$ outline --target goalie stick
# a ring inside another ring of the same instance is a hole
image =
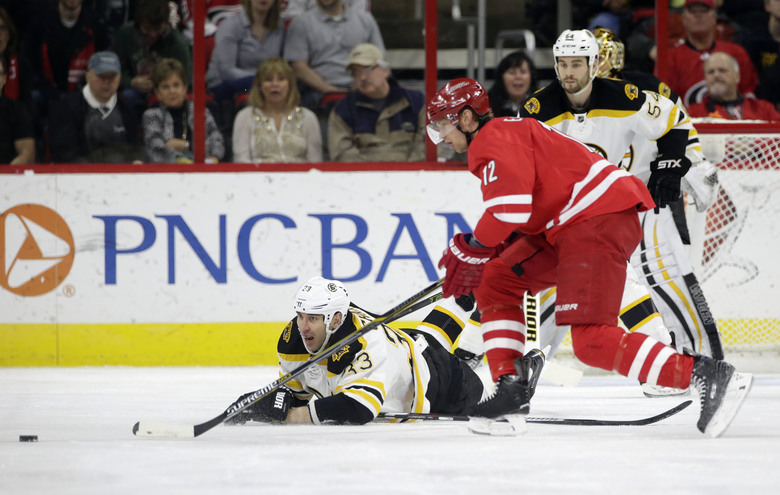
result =
[[[424,307],[442,298],[441,292],[431,293],[437,291],[445,280],[442,278],[375,319],[362,328],[358,329],[312,357],[307,361],[289,373],[242,399],[231,404],[224,412],[208,421],[195,425],[189,425],[147,421],[138,421],[131,430],[135,436],[192,438],[199,436],[232,417],[294,378],[302,374],[308,369],[345,346],[351,344],[365,334],[383,324],[389,323]]]
[[[526,416],[525,419],[526,423],[551,424],[583,426],[641,426],[656,423],[672,416],[687,408],[693,401],[687,400],[657,415],[637,419],[619,420],[595,419],[567,418],[538,417]],[[397,419],[403,421],[417,420],[430,421],[468,422],[471,417],[464,415],[452,415],[429,413],[380,413],[376,419]]]

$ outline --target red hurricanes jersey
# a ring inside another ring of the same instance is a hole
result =
[[[475,237],[484,245],[495,246],[504,240],[515,230],[530,234],[545,233],[551,243],[557,232],[569,225],[603,214],[634,208],[643,211],[655,206],[646,187],[642,181],[613,165],[584,144],[534,119],[502,118],[489,121],[473,140],[468,149],[469,170],[482,181],[481,185],[485,210],[474,232]]]
[[[669,51],[669,73],[666,81],[670,88],[680,96],[686,106],[702,101],[703,97],[707,92],[703,69],[705,60],[714,52],[724,52],[734,57],[738,63],[740,71],[739,91],[745,95],[752,95],[755,91],[758,84],[758,77],[757,72],[744,48],[738,44],[717,40],[710,49],[698,51],[686,42],[682,42]]]

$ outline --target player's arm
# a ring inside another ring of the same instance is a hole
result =
[[[687,115],[682,111],[669,99],[654,92],[644,91],[645,101],[640,111],[638,131],[649,139],[656,139],[658,148],[658,155],[650,164],[651,173],[647,186],[657,207],[663,207],[681,196],[681,180],[691,166],[691,162],[686,156],[686,149],[688,145],[689,135],[692,126]]]

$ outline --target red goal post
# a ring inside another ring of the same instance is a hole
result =
[[[694,119],[705,157],[718,168],[719,189],[712,205],[703,212],[697,212],[691,199],[687,198],[686,212],[691,236],[690,258],[711,310],[718,323],[727,359],[733,353],[767,354],[778,369],[777,358],[780,353],[780,258],[777,254],[780,239],[780,125],[754,122],[698,122]]]

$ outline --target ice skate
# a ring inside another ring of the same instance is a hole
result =
[[[490,418],[496,418],[511,414],[528,414],[530,410],[530,400],[534,393],[544,362],[544,354],[536,349],[532,349],[525,356],[515,359],[514,366],[517,374],[507,374],[499,377],[495,392],[491,397],[476,405],[471,415]]]
[[[700,431],[712,437],[718,437],[726,430],[738,412],[752,385],[753,377],[751,373],[738,373],[733,366],[726,362],[702,356],[696,356],[691,381],[692,386],[698,391],[701,405],[701,411],[697,426]]]

